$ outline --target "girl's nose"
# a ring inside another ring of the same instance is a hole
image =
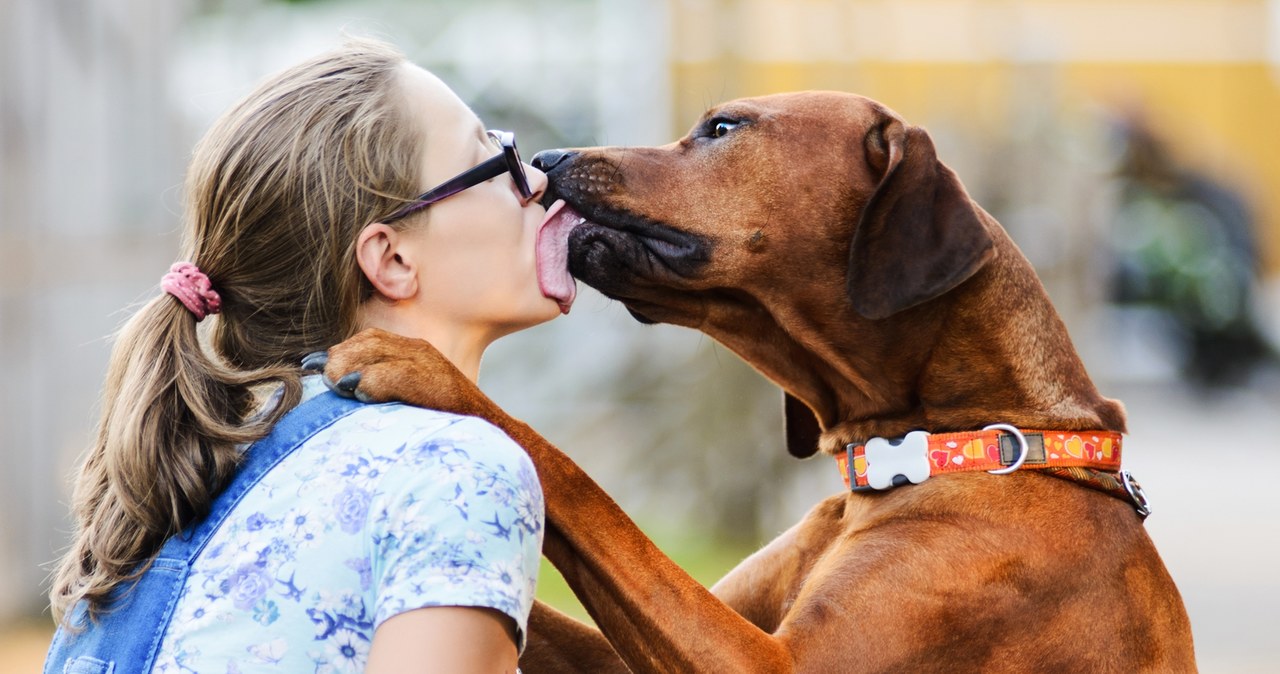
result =
[[[546,174],[541,170],[528,164],[525,164],[526,177],[531,191],[531,196],[524,200],[524,204],[535,203],[540,201],[544,195],[548,185],[548,179]]]

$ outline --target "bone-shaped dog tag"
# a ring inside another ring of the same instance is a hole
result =
[[[929,433],[925,431],[912,431],[895,444],[883,438],[872,438],[865,444],[866,476],[868,485],[876,489],[886,489],[892,486],[895,475],[904,475],[911,483],[919,484],[930,476],[930,470],[928,456],[928,441]]]

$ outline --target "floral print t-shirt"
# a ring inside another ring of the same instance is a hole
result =
[[[490,607],[513,617],[519,628],[520,647],[533,601],[543,533],[543,497],[528,454],[500,430],[480,419],[395,404],[363,406],[303,443],[262,478],[233,510],[194,563],[153,670],[162,673],[363,672],[375,629],[385,620],[405,611],[432,606]],[[304,400],[326,390],[319,376],[304,377]]]

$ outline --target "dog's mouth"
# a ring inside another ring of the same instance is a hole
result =
[[[537,245],[539,280],[544,295],[558,299],[564,311],[572,301],[575,289],[574,277],[582,280],[613,299],[626,300],[637,283],[647,281],[646,285],[668,286],[693,276],[709,259],[710,245],[705,239],[631,213],[582,204],[574,205],[556,197],[548,209],[548,216],[539,232]]]

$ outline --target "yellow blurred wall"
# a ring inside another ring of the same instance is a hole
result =
[[[685,130],[708,106],[728,98],[811,88],[853,91],[880,100],[913,122],[927,126],[940,120],[998,138],[1022,108],[1011,100],[1021,94],[1052,96],[1062,115],[1078,118],[1106,109],[1140,109],[1179,160],[1241,190],[1254,208],[1268,272],[1280,271],[1280,110],[1280,1],[1254,0],[671,0],[674,127]]]

